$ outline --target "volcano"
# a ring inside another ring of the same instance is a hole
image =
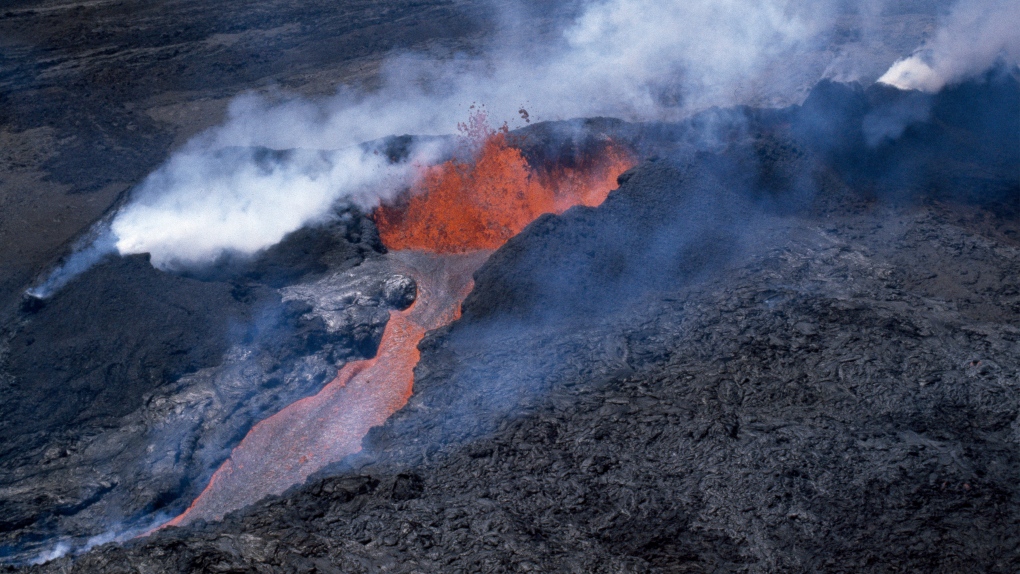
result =
[[[249,305],[267,297],[275,284],[288,310],[276,321],[293,326],[249,335],[241,343],[264,357],[304,356],[279,343],[298,331],[322,362],[350,356],[334,380],[254,422],[207,480],[194,470],[189,488],[172,491],[183,515],[147,536],[49,562],[38,569],[111,570],[129,566],[161,571],[302,567],[353,572],[363,568],[491,570],[500,563],[607,570],[859,571],[879,564],[946,572],[976,564],[984,571],[1007,571],[1016,560],[1016,412],[1012,385],[1019,198],[1012,134],[981,119],[990,108],[1019,125],[1020,83],[998,75],[930,97],[933,118],[876,147],[866,143],[869,121],[916,94],[822,82],[796,109],[713,112],[676,124],[636,124],[604,119],[537,124],[516,132],[490,131],[463,155],[422,170],[418,187],[371,215],[351,212],[342,227],[298,234],[258,261],[216,272],[247,279]],[[321,259],[354,240],[375,244],[355,260]],[[301,261],[296,252],[320,261],[287,274],[267,273],[271,261]],[[378,330],[360,347],[342,334],[369,317]],[[703,125],[735,121],[722,145],[701,139]],[[507,189],[535,190],[499,210],[488,203]],[[254,378],[295,380],[304,359]],[[28,316],[42,318],[77,292],[74,285]],[[188,278],[166,273],[166,278],[214,288],[223,277]],[[114,261],[87,273],[81,284],[100,280]],[[206,370],[217,381],[247,363]],[[989,105],[967,111],[976,93]],[[106,458],[131,466],[138,458]],[[620,189],[603,186],[612,173]],[[480,222],[471,213],[496,214]]]
[[[0,230],[0,495],[0,572],[1020,572],[1020,77],[1013,36],[1001,36],[1012,5],[963,0],[952,6],[899,2],[802,8],[770,2],[740,5],[615,0],[499,10],[472,2],[305,3],[301,6],[158,3],[188,25],[179,27],[149,7],[29,1],[10,6],[0,23],[0,187]]]

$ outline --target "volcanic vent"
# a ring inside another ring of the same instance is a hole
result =
[[[229,512],[305,481],[311,474],[361,449],[361,440],[371,427],[379,425],[405,404],[411,394],[419,355],[417,345],[427,332],[448,324],[460,317],[460,305],[473,287],[471,276],[492,253],[543,213],[561,213],[576,205],[598,206],[615,186],[617,177],[636,163],[630,151],[607,138],[564,162],[557,156],[532,166],[507,128],[491,129],[481,111],[461,126],[460,148],[454,158],[439,165],[421,167],[416,183],[396,204],[380,206],[373,215],[396,272],[414,278],[418,288],[415,302],[405,311],[392,311],[375,358],[348,363],[318,394],[296,402],[253,427],[211,479],[209,485],[185,512],[168,524],[183,525],[197,519],[219,519]]]

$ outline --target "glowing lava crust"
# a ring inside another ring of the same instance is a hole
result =
[[[375,358],[346,364],[335,378],[317,394],[294,403],[254,426],[214,475],[206,488],[187,510],[168,524],[179,525],[201,518],[211,520],[305,481],[310,474],[361,450],[361,440],[371,427],[379,425],[404,405],[412,393],[413,371],[419,359],[418,345],[425,333],[454,321],[460,316],[460,305],[473,286],[471,277],[492,252],[543,213],[561,213],[573,205],[599,206],[616,185],[616,177],[635,163],[630,154],[608,141],[598,156],[572,169],[554,165],[539,172],[531,167],[518,148],[512,146],[506,128],[496,131],[485,127],[484,116],[475,116],[466,132],[472,159],[454,159],[437,166],[425,167],[405,200],[394,206],[380,206],[373,215],[380,233],[396,271],[409,274],[418,282],[416,303],[402,312],[392,311]]]

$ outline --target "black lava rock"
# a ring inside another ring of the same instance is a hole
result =
[[[540,218],[504,246],[478,271],[461,320],[425,336],[413,394],[407,406],[366,436],[363,450],[297,487],[212,523],[199,523],[35,567],[35,572],[189,571],[456,572],[567,571],[602,572],[1015,572],[1020,570],[1020,290],[1020,219],[1004,198],[1018,186],[1016,150],[951,99],[969,89],[1005,104],[1018,100],[1016,80],[999,78],[976,86],[958,86],[931,100],[928,120],[909,119],[898,139],[869,139],[863,126],[869,114],[911,96],[823,84],[801,109],[733,111],[740,125],[710,143],[694,134],[703,118],[670,126],[619,127],[662,158],[635,167],[603,205]],[[903,164],[920,170],[907,180]]]

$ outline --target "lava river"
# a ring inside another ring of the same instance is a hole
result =
[[[505,130],[495,131],[476,125],[468,138],[474,148],[469,160],[454,160],[424,169],[406,200],[394,206],[380,206],[373,215],[395,271],[415,278],[418,289],[415,303],[403,312],[392,311],[375,358],[348,363],[318,394],[299,400],[254,426],[215,473],[207,487],[185,512],[168,524],[181,525],[200,518],[211,520],[305,481],[309,475],[360,450],[361,441],[370,428],[379,425],[404,405],[412,393],[413,370],[419,359],[418,344],[427,332],[458,319],[462,302],[473,286],[472,276],[492,252],[542,213],[559,213],[574,205],[598,206],[615,186],[617,176],[635,163],[629,154],[610,142],[580,167],[533,169],[510,140]]]

